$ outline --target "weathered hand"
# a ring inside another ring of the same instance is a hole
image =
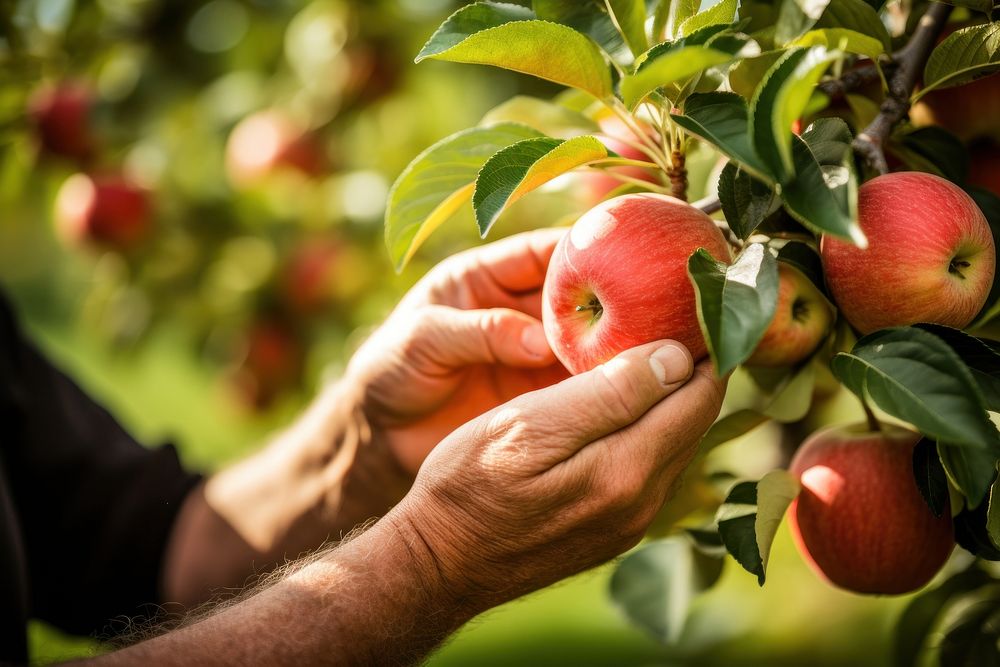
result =
[[[695,453],[700,438],[718,414],[726,382],[714,377],[709,362],[693,368],[689,352],[676,342],[660,341],[629,350],[598,368],[511,400],[455,431],[431,453],[417,477],[414,488],[387,518],[408,535],[415,554],[423,554],[426,568],[457,603],[472,605],[475,613],[605,561],[636,544],[673,489]]]
[[[383,440],[404,468],[413,475],[432,448],[459,426],[517,395],[552,384],[568,375],[550,351],[541,326],[541,290],[550,254],[565,230],[547,229],[519,235],[453,256],[436,267],[411,290],[378,331],[362,347],[350,362],[345,381],[360,393],[363,410],[377,439]]]

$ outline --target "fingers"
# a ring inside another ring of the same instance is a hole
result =
[[[651,408],[682,386],[691,376],[693,365],[690,353],[683,345],[675,341],[659,341],[630,349],[602,365],[552,386],[526,395],[518,399],[525,409],[524,420],[532,422],[534,428],[553,435],[544,444],[559,448],[554,458],[558,460],[568,458],[595,440],[624,428],[641,418]]]
[[[507,309],[463,310],[442,306],[432,306],[424,308],[412,336],[409,357],[418,359],[422,356],[441,367],[444,372],[474,364],[501,364],[514,367],[541,368],[555,364],[555,358],[546,340],[541,323],[536,319],[518,311]]]
[[[453,259],[461,271],[485,271],[494,282],[503,290],[516,293],[538,289],[542,286],[550,257],[557,243],[566,233],[566,228],[546,228],[513,236],[460,254]]]
[[[611,457],[621,460],[627,453],[627,460],[646,469],[665,470],[672,474],[679,472],[692,458],[702,437],[718,415],[725,393],[727,378],[719,378],[715,375],[710,361],[706,360],[697,365],[690,380],[671,395],[668,399],[657,404],[633,424],[598,443],[583,453],[591,462],[598,463]]]

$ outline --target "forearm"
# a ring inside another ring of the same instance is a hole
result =
[[[245,600],[154,639],[96,659],[95,665],[140,664],[144,662],[162,665],[326,664],[402,665],[416,663],[474,613],[455,603],[445,590],[420,539],[389,516],[362,535],[289,571],[270,585]]]
[[[361,523],[384,514],[406,491],[411,480],[389,458],[376,450],[382,443],[374,442],[348,386],[340,385],[327,389],[300,419],[263,451],[211,477],[191,494],[180,511],[165,557],[163,574],[164,600],[191,604],[203,601],[214,589],[243,587],[248,576],[311,551],[329,539],[338,540]]]

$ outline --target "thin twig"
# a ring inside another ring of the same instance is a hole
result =
[[[707,214],[710,215],[721,210],[722,208],[721,202],[718,196],[712,195],[696,201],[692,204],[693,207],[698,209]]]
[[[834,78],[823,81],[817,86],[819,90],[832,99],[839,99],[869,83],[879,80],[879,71],[877,66],[874,62],[870,62],[845,72],[838,78]],[[893,61],[887,61],[883,66],[883,70],[894,69]]]
[[[933,1],[920,20],[916,29],[906,46],[896,53],[892,61],[897,65],[888,80],[888,89],[878,115],[856,138],[853,143],[854,151],[879,174],[887,173],[888,167],[884,152],[884,146],[893,128],[908,112],[910,105],[910,97],[925,64],[952,10],[952,6]]]

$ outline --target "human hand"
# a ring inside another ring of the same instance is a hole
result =
[[[456,430],[430,454],[408,496],[387,516],[410,541],[418,560],[456,604],[472,605],[474,614],[610,559],[638,543],[652,519],[672,493],[704,433],[719,412],[726,382],[715,377],[708,361],[693,368],[690,354],[678,342],[658,341],[629,350],[593,370],[514,399]]]
[[[541,327],[541,291],[549,258],[564,229],[545,229],[523,234],[455,255],[437,266],[410,291],[388,319],[351,359],[344,381],[356,391],[375,439],[388,448],[408,474],[414,474],[433,447],[459,426],[510,399],[565,378],[567,374],[552,354]]]

